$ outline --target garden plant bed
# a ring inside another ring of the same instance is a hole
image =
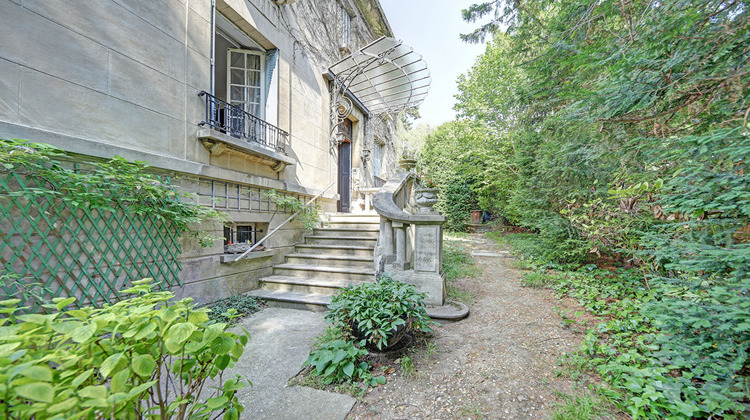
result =
[[[369,356],[374,368],[386,373],[387,384],[371,389],[361,396],[350,414],[348,419],[418,418],[443,419],[466,418],[506,418],[523,419],[553,418],[555,411],[564,418],[571,418],[562,411],[566,407],[585,408],[592,404],[598,418],[621,418],[603,400],[589,390],[589,385],[599,387],[599,378],[583,372],[574,366],[559,363],[561,356],[577,349],[581,342],[585,329],[595,325],[596,319],[573,315],[582,309],[571,299],[559,300],[548,290],[521,286],[522,271],[513,267],[513,258],[476,257],[475,261],[481,272],[480,277],[458,279],[455,287],[473,298],[470,317],[461,321],[436,327],[433,334],[415,338],[411,347],[400,352]],[[477,233],[462,242],[471,250],[500,250],[497,245]]]

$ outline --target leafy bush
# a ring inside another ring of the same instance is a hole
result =
[[[192,307],[190,298],[172,302],[173,293],[152,291],[151,279],[143,279],[121,293],[138,295],[101,308],[85,307],[81,309],[65,310],[75,298],[56,298],[49,306],[50,314],[18,314],[20,299],[11,299],[0,302],[0,338],[0,413],[7,419],[46,418],[108,418],[137,419],[144,418],[207,419],[223,413],[225,419],[238,419],[242,410],[235,393],[247,384],[240,376],[223,381],[222,372],[240,358],[250,334],[239,335],[226,331],[227,324],[210,322],[207,309]],[[209,380],[216,384],[210,392],[206,386]]]
[[[77,207],[91,208],[114,212],[117,206],[123,206],[135,214],[149,214],[173,223],[179,234],[188,233],[198,238],[201,246],[210,246],[217,238],[204,231],[194,229],[203,220],[224,220],[225,216],[213,209],[195,203],[190,194],[178,190],[170,181],[148,172],[148,163],[139,161],[131,162],[117,156],[105,162],[81,162],[83,168],[72,169],[67,162],[73,159],[63,151],[48,144],[34,143],[24,140],[0,140],[0,163],[5,171],[12,171],[21,175],[43,180],[42,184],[50,187],[17,191],[10,194],[29,194],[30,200],[42,196],[63,200]]]
[[[364,347],[364,340],[356,344],[353,340],[346,340],[339,338],[334,340],[321,343],[318,349],[314,350],[309,356],[305,364],[313,366],[316,374],[323,379],[324,384],[338,383],[362,380],[369,384],[373,379],[370,373],[370,364],[364,361],[360,361],[363,357],[368,355],[367,351]],[[376,380],[376,384],[382,380]]]
[[[286,194],[281,194],[274,189],[264,192],[272,202],[276,203],[279,207],[292,213],[301,212],[292,220],[299,220],[306,229],[311,230],[315,228],[320,221],[320,206],[314,203],[308,206],[300,199]]]
[[[591,264],[574,270],[570,266],[554,265],[554,271],[546,270],[551,265],[537,261],[531,265],[538,267],[536,271],[528,273],[522,281],[526,286],[551,288],[560,296],[575,297],[586,310],[605,319],[593,329],[587,331],[579,351],[569,357],[582,359],[584,364],[594,367],[616,392],[610,394],[617,399],[621,408],[636,418],[661,418],[668,416],[679,418],[705,417],[721,413],[726,419],[744,408],[739,401],[750,396],[747,377],[741,374],[748,361],[746,346],[750,321],[750,300],[730,288],[713,286],[700,293],[685,287],[667,287],[657,284],[637,270],[602,270]],[[505,235],[511,244],[528,244],[527,238],[534,235]]]
[[[388,341],[394,334],[398,327],[413,328],[428,332],[433,331],[429,328],[432,322],[426,312],[423,299],[427,296],[423,293],[417,293],[414,286],[397,281],[386,275],[382,275],[376,283],[365,283],[355,286],[351,285],[343,289],[336,295],[332,299],[326,319],[345,330],[353,329],[359,332],[366,341],[380,349],[388,346]]]
[[[226,323],[232,325],[244,317],[260,311],[264,302],[263,300],[251,295],[243,294],[233,296],[206,304],[204,307],[210,310],[209,314],[209,318],[216,322]],[[228,312],[233,309],[233,314]]]

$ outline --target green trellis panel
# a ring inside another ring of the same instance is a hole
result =
[[[111,211],[79,207],[44,193],[50,186],[37,179],[7,172],[0,172],[0,261],[2,274],[16,275],[24,285],[34,285],[34,290],[48,300],[55,297],[76,297],[79,306],[113,303],[121,299],[119,291],[131,285],[132,281],[148,277],[154,278],[161,290],[167,290],[181,283],[178,275],[181,267],[178,257],[181,251],[176,229],[171,224],[151,215],[130,214],[127,207],[120,206]],[[0,284],[4,297],[19,292],[7,283]],[[35,311],[34,302],[27,302]]]

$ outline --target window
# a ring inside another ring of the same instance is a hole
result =
[[[263,76],[265,65],[264,60],[266,55],[257,51],[238,49],[228,49],[228,64],[227,83],[228,101],[231,105],[238,106],[246,112],[259,118],[263,119],[265,80]]]
[[[342,46],[349,46],[351,42],[351,17],[346,10],[342,8],[342,19],[343,25],[342,36],[342,40],[341,42]]]
[[[237,245],[242,244],[253,245],[265,236],[265,228],[268,224],[256,223],[251,223],[247,224],[241,224],[229,226],[224,226],[224,243],[225,247],[231,245]]]
[[[384,154],[384,143],[378,136],[374,139],[373,162],[373,175],[380,177],[382,172],[381,170],[383,154]]]

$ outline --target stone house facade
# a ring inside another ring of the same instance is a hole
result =
[[[256,240],[288,218],[263,195],[269,189],[304,200],[322,192],[318,203],[325,211],[361,211],[363,203],[357,189],[378,187],[395,169],[394,127],[390,117],[371,115],[358,100],[341,128],[336,128],[328,66],[382,36],[394,36],[378,0],[101,0],[81,2],[58,0],[3,0],[0,9],[0,138],[17,138],[51,144],[88,159],[105,159],[116,155],[149,163],[155,170],[176,179],[181,187],[194,193],[203,204],[222,209],[233,222],[212,227],[218,236],[226,236],[237,242]],[[206,301],[255,289],[258,278],[269,273],[306,231],[293,222],[264,244],[268,249],[240,262],[226,263],[225,245],[219,241],[206,249],[184,239],[181,258],[183,287],[175,293]],[[348,136],[348,161],[342,157],[334,136]]]

